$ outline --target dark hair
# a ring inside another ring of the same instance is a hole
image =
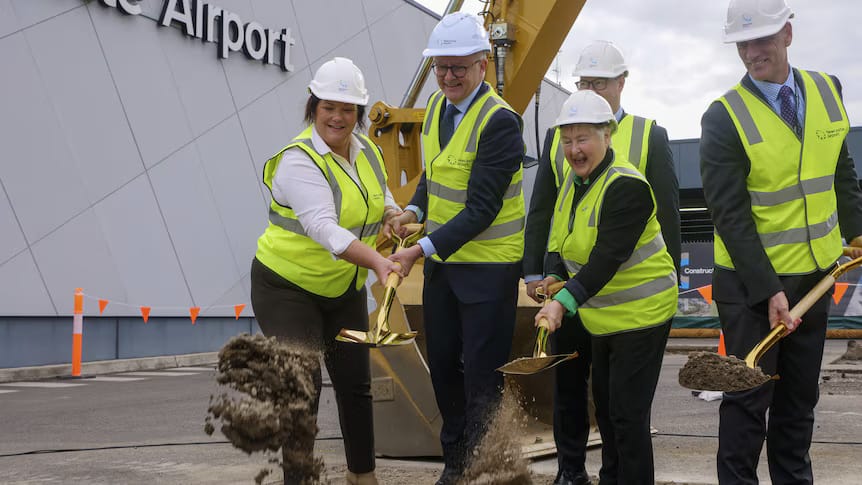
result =
[[[308,124],[312,124],[314,121],[314,115],[321,99],[312,93],[309,97],[306,104],[304,116],[304,121]],[[364,131],[366,119],[365,114],[366,106],[357,104],[357,127]]]

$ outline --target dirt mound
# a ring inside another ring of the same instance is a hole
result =
[[[467,485],[493,485],[497,484],[526,485],[533,483],[526,461],[522,456],[519,438],[526,428],[528,418],[522,408],[520,401],[520,394],[513,386],[507,386],[500,403],[491,420],[487,430],[479,446],[473,451],[461,483]]]
[[[847,341],[847,350],[844,355],[843,355],[832,363],[837,364],[848,362],[853,362],[862,361],[862,346],[858,342],[854,340]]]
[[[246,334],[230,339],[220,351],[216,378],[218,383],[237,392],[211,396],[204,431],[210,435],[215,431],[213,420],[221,420],[221,431],[235,447],[249,453],[262,451],[267,454],[269,462],[281,466],[285,474],[295,478],[302,483],[318,483],[324,466],[322,460],[313,456],[313,443],[318,430],[313,410],[314,398],[313,372],[319,365],[320,353],[292,347],[275,339],[260,335],[250,336]],[[265,467],[254,479],[259,483],[273,471]],[[277,453],[282,448],[281,459]]]
[[[739,391],[749,389],[764,384],[770,380],[770,376],[764,374],[759,367],[752,369],[746,366],[745,362],[733,356],[722,356],[716,353],[699,351],[690,353],[687,363],[680,369],[678,379],[680,385],[690,389],[712,391]]]

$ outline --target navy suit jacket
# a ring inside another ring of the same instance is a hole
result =
[[[464,245],[490,226],[502,207],[504,193],[508,188],[514,175],[523,166],[524,146],[522,135],[522,122],[519,116],[506,109],[500,109],[493,114],[481,133],[467,188],[467,199],[463,210],[429,236],[440,258],[444,261]],[[519,275],[521,262],[507,264],[448,264],[445,272],[452,288],[462,302],[473,303],[498,299],[511,288],[511,274]],[[424,171],[410,204],[418,207],[427,214],[427,186]],[[427,257],[425,264],[426,278],[432,273],[438,264]],[[491,88],[487,83],[482,83],[471,105]],[[437,120],[441,119],[445,103],[440,103],[441,114]]]

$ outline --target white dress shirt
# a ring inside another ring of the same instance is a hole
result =
[[[281,205],[292,208],[307,235],[334,255],[342,254],[352,242],[357,239],[351,232],[339,225],[332,190],[324,175],[314,161],[301,148],[295,147],[284,152],[272,182],[272,195],[274,200]],[[311,146],[323,157],[329,152],[334,159],[357,184],[362,188],[355,166],[356,159],[363,147],[358,138],[352,134],[349,149],[349,161],[332,151],[312,125]],[[384,187],[385,191],[384,207],[398,208],[388,187]]]

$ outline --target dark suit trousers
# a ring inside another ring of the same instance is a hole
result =
[[[640,330],[605,336],[592,335],[593,349],[593,396],[596,408],[596,417],[602,439],[602,465],[599,475],[601,485],[654,484],[653,451],[650,432],[650,421],[651,407],[662,364],[662,360],[671,324],[665,324]]]
[[[509,265],[457,265],[439,264],[426,260],[423,299],[423,310],[429,367],[437,404],[443,419],[440,438],[447,467],[459,468],[472,449],[477,446],[487,426],[489,415],[500,401],[504,376],[495,369],[508,361],[514,329],[520,271],[520,263]]]
[[[369,348],[363,346],[335,341],[335,337],[342,327],[368,331],[368,313],[365,287],[357,292],[352,285],[344,295],[334,298],[328,298],[310,293],[293,284],[254,259],[251,271],[251,299],[256,318],[264,336],[274,336],[309,349],[322,351],[335,394],[348,469],[355,473],[371,472],[375,467],[374,442]],[[319,366],[314,370],[315,396],[314,411],[317,412],[322,384],[321,370]],[[297,450],[313,449],[313,443],[294,443]],[[290,476],[285,476],[285,483],[294,483]]]
[[[826,294],[802,318],[802,322],[796,331],[779,341],[758,363],[768,375],[778,374],[781,378],[749,391],[726,393],[720,407],[719,444],[717,463],[719,484],[758,484],[756,471],[764,438],[767,444],[767,455],[771,480],[776,484],[812,484],[813,480],[809,451],[814,422],[814,409],[819,397],[819,375],[822,359],[830,295]],[[717,303],[728,354],[743,358],[769,331],[767,301],[751,308],[744,303]],[[820,274],[804,277],[782,278],[790,305],[794,305],[816,282]]]
[[[550,341],[553,354],[567,354],[577,351],[579,357],[556,366],[555,373],[553,430],[557,448],[558,466],[560,470],[569,470],[575,473],[585,470],[586,448],[590,433],[588,390],[589,375],[592,358],[592,345],[590,335],[583,326],[579,316],[564,318],[562,327],[552,334]]]

